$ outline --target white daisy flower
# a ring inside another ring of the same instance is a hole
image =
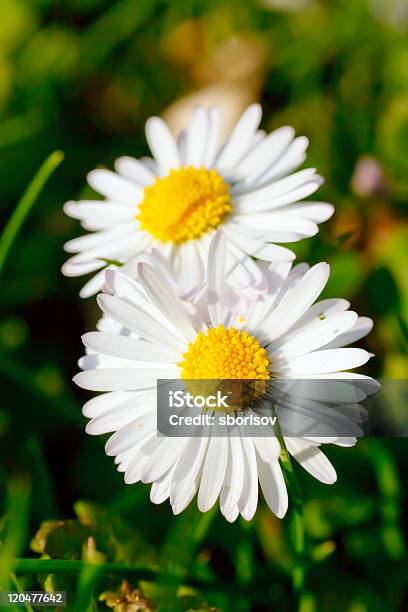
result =
[[[346,371],[365,364],[372,355],[360,348],[342,348],[369,333],[372,321],[348,310],[349,302],[341,299],[326,299],[315,303],[329,276],[329,266],[324,262],[311,267],[301,264],[292,269],[291,263],[260,264],[268,289],[262,299],[248,304],[246,316],[236,315],[233,296],[225,280],[225,241],[219,233],[210,244],[207,288],[193,306],[177,297],[175,280],[154,268],[154,260],[139,262],[137,282],[116,269],[107,273],[113,294],[100,294],[97,301],[108,321],[115,322],[110,332],[100,331],[85,334],[83,341],[89,352],[80,363],[85,370],[75,376],[74,381],[82,388],[105,393],[85,403],[83,414],[91,419],[85,430],[92,435],[112,433],[106,445],[106,454],[113,456],[127,483],[152,483],[151,500],[158,504],[169,498],[174,514],[181,513],[198,492],[198,508],[205,513],[219,498],[221,511],[228,521],[234,521],[240,513],[248,521],[254,516],[258,501],[258,480],[269,508],[279,517],[284,517],[289,499],[279,461],[280,445],[277,437],[259,437],[246,435],[218,437],[207,434],[200,437],[159,437],[156,428],[156,387],[158,379],[254,379],[261,383],[261,393],[280,380],[328,380],[332,379],[351,380],[360,388],[358,400],[364,398],[370,378]],[[355,444],[355,437],[333,437],[327,438],[287,438],[287,449],[303,467],[322,482],[333,483],[336,478],[335,470],[318,446],[328,441],[345,446]],[[317,404],[310,401],[307,407],[310,411]]]
[[[115,163],[115,172],[103,169],[92,170],[87,176],[90,186],[105,197],[105,201],[84,200],[67,202],[64,207],[66,214],[80,220],[83,228],[93,233],[66,242],[65,251],[76,254],[63,265],[62,272],[68,276],[78,276],[99,271],[81,290],[80,295],[84,298],[102,289],[107,259],[122,263],[154,247],[161,251],[174,267],[177,277],[183,280],[183,291],[190,293],[196,278],[203,278],[209,245],[214,232],[222,230],[227,240],[227,252],[240,251],[265,261],[292,261],[295,256],[291,250],[275,243],[294,242],[318,233],[318,224],[328,219],[333,213],[333,206],[327,203],[302,200],[316,191],[323,181],[313,168],[291,173],[304,162],[308,140],[304,137],[294,137],[294,129],[286,126],[267,134],[258,128],[261,118],[261,107],[255,103],[246,110],[223,146],[218,146],[219,112],[217,108],[197,108],[188,127],[176,142],[163,120],[154,116],[147,121],[145,134],[154,158],[135,159],[121,156]]]

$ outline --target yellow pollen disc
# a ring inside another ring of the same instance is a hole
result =
[[[142,228],[161,241],[166,242],[170,241],[177,244],[199,237],[206,232],[216,228],[231,209],[231,203],[228,186],[216,171],[203,168],[194,168],[190,166],[171,171],[165,178],[157,178],[153,185],[145,187],[143,200],[139,207],[138,219]]]
[[[177,364],[181,370],[182,379],[251,379],[266,380],[270,379],[269,366],[269,361],[265,350],[254,337],[245,331],[240,331],[232,327],[226,329],[222,324],[217,327],[209,329],[205,334],[199,332],[194,342],[190,342],[187,350],[183,355],[183,360]]]
[[[254,337],[245,331],[240,331],[232,327],[226,329],[222,324],[217,327],[209,329],[205,334],[200,332],[194,342],[189,343],[188,349],[183,355],[183,360],[178,363],[182,379],[186,380],[190,393],[202,395],[214,393],[216,389],[226,392],[229,397],[227,412],[239,411],[244,409],[266,392],[268,384],[266,381],[270,379],[269,366],[269,361],[265,350]],[[208,379],[229,380],[234,379],[240,381],[236,384],[217,382],[215,388],[207,383]]]

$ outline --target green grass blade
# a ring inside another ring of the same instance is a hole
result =
[[[196,552],[199,546],[204,539],[217,513],[216,505],[205,513],[198,512],[194,506],[190,505],[183,513],[174,518],[169,529],[162,551],[162,567],[159,581],[163,589],[163,599],[161,606],[165,612],[177,608],[177,579],[180,585],[191,573],[194,566]]]
[[[60,514],[53,486],[52,477],[42,448],[39,441],[33,437],[27,440],[26,448],[28,461],[31,467],[32,479],[35,484],[32,507],[32,512],[34,517],[40,519],[45,519],[58,518]]]
[[[103,567],[96,564],[85,564],[79,576],[78,580],[76,600],[74,609],[86,612],[91,612],[94,608],[93,603],[95,595],[96,596],[94,592],[98,585],[103,573]]]
[[[239,523],[240,531],[235,557],[235,568],[236,582],[240,585],[246,587],[250,587],[255,573],[255,565],[252,534],[253,528],[253,523],[245,521],[241,516]],[[251,602],[248,597],[238,596],[236,599],[235,606],[238,612],[248,612],[251,608]]]
[[[281,448],[280,460],[290,500],[289,514],[291,543],[295,560],[292,572],[292,585],[294,590],[298,597],[299,609],[301,609],[303,600],[306,596],[305,586],[307,559],[306,561],[307,551],[305,525],[303,510],[303,503],[301,495],[300,486],[292,465],[291,461],[279,423],[277,421],[276,432]],[[272,409],[274,415],[276,416],[275,410]]]
[[[14,571],[15,557],[21,554],[25,547],[28,533],[28,523],[30,500],[30,482],[25,476],[16,476],[10,479],[7,489],[5,509],[6,509],[6,525],[5,534],[0,552],[0,587],[7,590],[9,583],[10,574]]]
[[[401,520],[401,491],[400,480],[397,467],[386,441],[377,438],[373,438],[368,441],[368,451],[377,481],[379,493],[379,501],[378,508],[381,522],[379,528],[379,533],[382,540],[385,552],[388,558],[395,560],[403,559],[406,551],[402,529],[400,524]]]
[[[17,577],[14,573],[10,573],[10,580],[11,582],[19,593],[22,593],[24,590],[21,585]],[[26,611],[27,612],[34,612],[34,610],[30,604],[28,603],[24,603],[23,605]]]
[[[291,506],[289,510],[291,535],[292,544],[295,555],[295,565],[293,569],[292,576],[294,590],[300,593],[303,591],[305,579],[305,557],[306,547],[303,511],[299,485],[291,463],[290,457],[282,438],[281,443],[281,463],[290,497],[290,502]]]
[[[17,575],[51,574],[60,575],[80,575],[89,563],[81,560],[44,559],[38,558],[20,558],[14,560],[14,570]],[[214,577],[210,579],[199,576],[190,575],[182,576],[169,573],[165,575],[167,586],[175,588],[181,584],[196,588],[201,592],[218,592],[235,597],[241,594],[248,597],[254,596],[252,585],[240,585],[235,582],[230,582]],[[106,562],[96,565],[101,575],[118,576],[124,579],[138,581],[143,581],[162,584],[163,572],[159,566],[135,565],[127,565],[119,563]],[[257,570],[259,580],[256,585],[261,589],[260,595],[257,599],[263,600],[267,593],[266,589],[270,582],[268,575]],[[205,522],[213,517],[205,517]]]
[[[1,273],[8,255],[21,227],[48,179],[64,158],[64,154],[60,151],[55,151],[45,160],[32,180],[16,206],[0,237],[0,273]]]

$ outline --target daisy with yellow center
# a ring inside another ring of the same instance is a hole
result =
[[[349,304],[344,300],[325,300],[314,303],[328,280],[329,266],[323,262],[312,267],[302,264],[292,269],[290,264],[274,264],[258,269],[266,288],[263,299],[247,303],[245,316],[238,314],[236,308],[241,288],[240,278],[225,268],[227,246],[221,235],[216,234],[210,246],[205,290],[187,302],[178,297],[176,276],[165,269],[162,259],[157,253],[138,262],[132,278],[120,271],[106,272],[110,294],[101,294],[97,299],[105,317],[98,325],[99,331],[86,334],[83,339],[89,353],[79,361],[84,371],[75,376],[76,383],[83,388],[104,393],[88,401],[82,412],[89,418],[87,432],[94,435],[111,433],[105,448],[107,454],[113,456],[128,485],[137,482],[152,483],[151,500],[157,504],[169,499],[174,513],[179,514],[197,494],[198,508],[205,513],[219,498],[221,511],[228,521],[234,521],[239,514],[250,521],[258,504],[258,481],[270,509],[280,518],[286,513],[288,500],[285,484],[279,462],[280,446],[272,427],[259,434],[243,429],[236,435],[217,436],[205,429],[193,437],[157,437],[157,382],[160,378],[198,382],[208,379],[247,381],[256,385],[258,402],[270,402],[269,397],[279,380],[343,378],[353,382],[359,398],[365,396],[368,380],[351,372],[342,372],[363,365],[371,356],[364,349],[343,348],[368,333],[373,322],[348,310]],[[322,482],[331,483],[336,479],[335,470],[319,447],[326,439],[285,437],[286,448],[303,467]],[[308,396],[301,403],[301,412],[326,409],[321,399]],[[345,446],[356,443],[352,436],[337,438],[331,436],[330,441]],[[299,407],[298,402],[295,407],[285,404],[284,413],[290,422]],[[251,406],[240,405],[247,415],[251,413]],[[244,269],[247,263],[239,258]]]
[[[215,108],[198,108],[194,111],[190,125],[176,141],[164,122],[157,117],[150,118],[146,125],[146,135],[153,157],[139,160],[128,157],[119,158],[115,163],[115,172],[98,168],[88,174],[89,185],[104,197],[106,201],[86,200],[65,203],[64,209],[67,214],[81,221],[83,228],[91,233],[70,241],[65,245],[66,252],[75,254],[63,265],[63,273],[69,277],[98,272],[81,291],[81,296],[86,297],[100,290],[104,282],[104,269],[109,261],[111,266],[130,262],[140,254],[156,249],[163,253],[171,264],[182,288],[182,295],[191,294],[204,282],[208,251],[213,234],[222,231],[228,243],[228,252],[235,251],[267,261],[289,262],[295,258],[293,252],[280,244],[300,240],[318,233],[318,225],[333,214],[333,205],[322,202],[301,202],[304,198],[315,192],[323,181],[313,168],[293,172],[303,163],[308,142],[305,137],[295,138],[293,128],[285,126],[267,135],[258,129],[261,118],[261,109],[256,103],[246,110],[225,143],[219,143],[219,111]]]
[[[204,168],[198,168],[189,167],[171,171],[166,178],[157,178],[153,185],[145,187],[143,199],[139,207],[138,219],[140,223],[140,227],[162,242],[170,242],[177,244],[198,238],[209,231],[217,228],[227,213],[231,212],[231,205],[228,186],[214,169],[209,171]]]
[[[254,336],[245,331],[238,330],[233,327],[226,328],[222,324],[214,328],[210,328],[206,333],[199,332],[194,342],[190,342],[182,360],[178,363],[181,373],[181,378],[187,382],[187,389],[194,395],[210,396],[217,390],[229,393],[227,412],[241,411],[250,406],[257,400],[264,395],[267,389],[267,382],[270,378],[269,367],[269,360],[265,349],[259,343]],[[220,382],[214,386],[207,383],[213,379],[221,381],[229,381],[225,384]],[[234,380],[242,381],[242,384],[229,384]]]
[[[269,368],[269,361],[265,350],[253,336],[245,331],[239,331],[232,327],[226,329],[223,324],[209,330],[205,333],[200,332],[194,342],[189,343],[188,350],[183,355],[183,360],[177,364],[181,370],[182,379],[259,379],[266,380],[270,379]]]

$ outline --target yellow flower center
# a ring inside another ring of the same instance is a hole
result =
[[[266,380],[270,379],[269,368],[269,361],[265,350],[254,337],[245,331],[240,331],[232,327],[226,329],[223,324],[211,329],[204,333],[198,333],[194,342],[190,342],[187,350],[183,355],[183,360],[178,363],[183,379],[257,379]]]
[[[187,350],[183,355],[182,361],[178,363],[182,379],[189,381],[200,379],[198,383],[188,382],[188,389],[195,395],[208,395],[215,392],[215,388],[207,383],[208,379],[229,380],[233,379],[242,381],[235,384],[231,383],[217,383],[216,388],[229,394],[228,411],[243,410],[255,400],[265,393],[268,385],[266,381],[270,379],[269,366],[269,361],[265,350],[254,337],[245,331],[240,331],[232,327],[226,329],[223,325],[210,329],[205,333],[199,332],[194,342],[190,342]]]
[[[193,168],[192,166],[171,171],[165,178],[157,178],[153,185],[145,187],[143,200],[139,207],[138,219],[142,228],[163,242],[170,241],[177,244],[199,237],[206,232],[216,228],[231,209],[231,203],[228,186],[216,171],[203,168]]]

